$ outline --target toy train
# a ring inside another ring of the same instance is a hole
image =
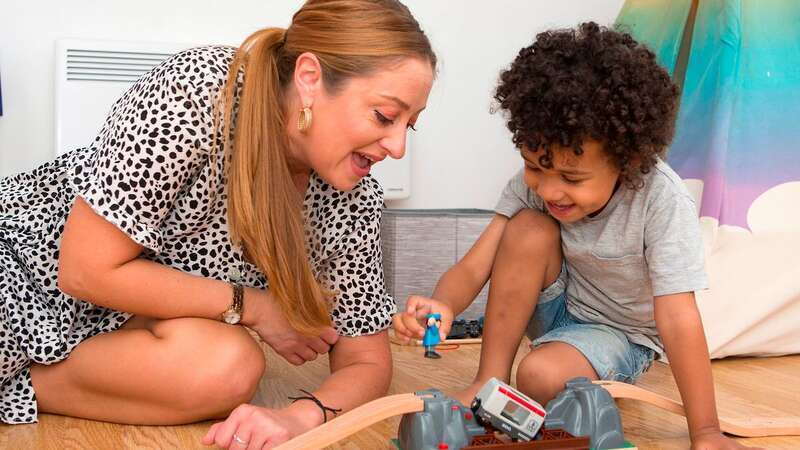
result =
[[[486,423],[503,432],[512,438],[527,441],[532,440],[543,424],[545,419],[545,408],[535,401],[508,385],[493,377],[479,391],[472,403],[471,408],[481,422]]]

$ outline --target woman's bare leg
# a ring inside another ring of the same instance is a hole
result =
[[[189,318],[162,320],[134,317],[121,329],[95,336],[79,344],[66,360],[48,366],[36,364],[31,366],[31,374],[40,413],[50,413],[120,423],[157,425],[186,423],[224,416],[238,405],[250,401],[265,369],[264,353],[245,328],[205,319]]]

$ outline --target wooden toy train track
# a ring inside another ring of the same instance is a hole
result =
[[[393,416],[422,411],[424,410],[424,403],[423,398],[412,393],[393,395],[374,400],[358,407],[325,423],[278,446],[275,450],[299,450],[320,449],[328,446],[360,430]]]
[[[794,417],[759,417],[752,416],[745,418],[719,418],[721,430],[726,433],[741,437],[794,436],[800,435],[800,418]],[[636,386],[620,382],[599,380],[594,382],[607,390],[615,399],[622,398],[637,400],[680,415],[686,416],[682,403],[657,394]]]
[[[320,449],[330,445],[360,430],[393,416],[423,411],[424,407],[423,398],[412,393],[387,396],[367,403],[287,442],[278,446],[275,450],[297,450]],[[800,435],[800,418],[784,418],[750,417],[737,419],[720,417],[720,425],[723,432],[740,437],[791,436]],[[638,400],[680,415],[686,416],[682,403],[678,402],[636,386],[614,381],[594,381],[610,392],[611,397]]]

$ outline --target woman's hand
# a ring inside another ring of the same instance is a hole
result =
[[[215,444],[226,449],[242,450],[246,449],[251,450],[271,449],[312,428],[308,418],[298,417],[297,410],[293,411],[287,408],[277,410],[264,408],[248,404],[243,404],[236,408],[224,422],[214,423],[201,441],[205,445],[211,445]]]
[[[244,316],[242,324],[254,330],[261,338],[265,342],[290,363],[294,365],[300,365],[313,360],[320,354],[328,353],[339,337],[336,331],[331,327],[324,328],[318,336],[304,336],[293,329],[286,320],[278,305],[266,290],[247,288],[245,294]]]
[[[427,314],[432,313],[437,313],[441,314],[441,325],[439,329],[440,339],[444,341],[450,330],[453,319],[453,312],[449,305],[437,300],[420,296],[410,296],[406,304],[406,311],[395,314],[393,318],[393,324],[396,336],[402,339],[406,342],[413,338],[421,339],[424,337],[426,328],[425,323]]]

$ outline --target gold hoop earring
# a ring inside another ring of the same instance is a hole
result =
[[[297,124],[298,130],[304,134],[310,127],[312,123],[312,110],[308,107],[304,107],[300,112]]]

